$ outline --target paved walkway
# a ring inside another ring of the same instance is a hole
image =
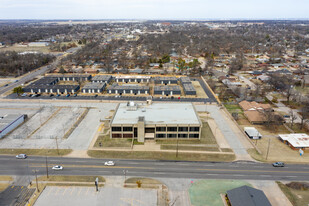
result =
[[[218,106],[214,105],[196,105],[197,112],[198,111],[208,111],[215,122],[219,130],[221,131],[227,142],[234,151],[236,156],[237,160],[252,160],[251,156],[247,153],[247,149],[252,147],[246,138],[243,134],[235,124],[224,111],[221,110]]]

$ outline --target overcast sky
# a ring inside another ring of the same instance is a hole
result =
[[[0,0],[0,19],[232,19],[273,19],[284,18],[309,19],[309,0]]]

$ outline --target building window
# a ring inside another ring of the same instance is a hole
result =
[[[178,131],[182,131],[187,132],[188,131],[188,127],[180,127],[179,126]]]
[[[167,131],[173,132],[177,132],[177,127],[167,127]]]
[[[165,138],[166,136],[166,134],[156,134],[156,138]]]
[[[199,138],[199,134],[190,134],[189,137],[192,138]]]
[[[122,134],[121,134],[115,133],[117,134],[112,134],[112,138],[122,138]]]
[[[122,131],[122,128],[120,127],[112,127],[112,131]]]
[[[132,138],[134,136],[131,134],[123,134],[123,138]]]
[[[189,136],[186,134],[178,134],[178,138],[187,138]]]
[[[170,138],[176,138],[177,136],[177,134],[167,134],[167,137]]]
[[[190,132],[199,132],[199,127],[190,127]]]
[[[131,127],[123,127],[123,131],[125,132],[126,131],[133,131],[133,128]]]
[[[156,131],[159,132],[166,131],[166,127],[156,127]]]
[[[145,128],[145,133],[155,133],[155,128]]]

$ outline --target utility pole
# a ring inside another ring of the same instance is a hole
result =
[[[124,176],[124,186],[126,186],[126,173],[129,171],[127,170],[123,170]]]
[[[47,180],[49,178],[48,171],[48,167],[47,158],[47,154],[46,156],[46,170]]]
[[[38,185],[37,174],[37,172],[36,174],[37,170],[34,170],[35,175],[36,179],[36,183],[37,191],[40,192]]]
[[[267,160],[269,152],[270,144],[270,137],[268,140],[268,144],[266,156],[266,160]]]
[[[59,157],[59,151],[58,144],[57,135],[56,138],[56,146],[58,155]]]

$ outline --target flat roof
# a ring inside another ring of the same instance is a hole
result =
[[[282,140],[287,141],[294,147],[309,147],[309,135],[308,135],[304,133],[296,133],[292,134],[279,134],[279,136]]]
[[[105,81],[104,83],[96,82],[90,82],[86,83],[82,89],[101,89],[106,85]]]
[[[116,90],[120,89],[118,90],[125,89],[142,89],[149,90],[149,86],[143,86],[135,84],[117,85],[119,84],[115,83],[108,88],[109,89],[118,89]]]
[[[183,84],[187,83],[191,83],[191,79],[188,77],[181,77],[180,80]]]
[[[115,79],[149,79],[152,77],[148,76],[139,76],[125,75],[121,75],[119,76],[115,76]]]
[[[154,79],[161,81],[165,81],[163,80],[167,81],[171,81],[172,80],[176,81],[179,80],[175,77],[157,77]]]
[[[187,84],[183,84],[183,87],[185,91],[196,91],[194,87],[191,83],[185,83]]]
[[[156,91],[180,91],[180,87],[178,85],[176,86],[165,85],[161,86],[155,86],[154,89]]]
[[[145,121],[145,124],[196,124],[201,124],[192,104],[190,103],[169,103],[171,104],[165,103],[154,103],[150,105],[146,105],[138,104],[138,107],[136,111],[127,111],[127,103],[120,103],[113,120],[111,124],[136,124],[139,117],[144,117]]]
[[[258,136],[262,136],[259,132],[255,127],[244,127],[244,131],[251,137]]]
[[[0,132],[1,132],[8,126],[13,122],[22,116],[24,115],[18,114],[6,114],[8,115],[2,116],[0,118]]]
[[[93,81],[108,81],[113,77],[110,75],[97,75],[93,77],[92,80]]]

